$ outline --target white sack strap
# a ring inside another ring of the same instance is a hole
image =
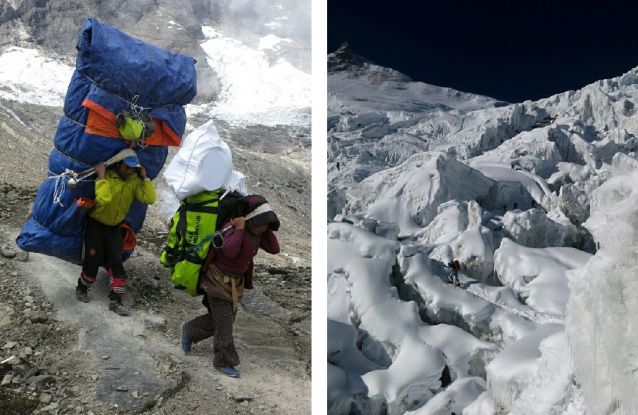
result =
[[[247,220],[253,218],[263,213],[265,213],[273,211],[269,204],[265,203],[256,208],[256,209],[244,218]]]
[[[228,230],[232,228],[232,225],[230,225],[225,228],[221,230],[216,231],[212,236],[212,245],[217,249],[223,248],[224,244],[224,239],[223,234]],[[244,219],[247,220],[251,219],[261,214],[269,212],[273,212],[273,211],[269,204],[266,203],[261,205],[252,212],[245,216]],[[219,246],[215,243],[215,239],[213,239],[218,237],[221,239],[221,243]]]
[[[253,218],[263,213],[265,213],[273,211],[269,204],[267,203],[261,205],[252,212],[244,217],[245,221]],[[220,231],[223,233],[232,228],[232,225],[230,225]]]

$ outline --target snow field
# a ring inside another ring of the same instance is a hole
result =
[[[282,39],[270,34],[261,39],[256,49],[229,37],[209,26],[204,26],[203,31],[207,39],[201,45],[208,57],[208,63],[215,71],[220,80],[221,85],[219,100],[213,108],[211,114],[231,122],[271,125],[284,124],[307,124],[311,103],[311,75],[294,67],[283,57],[271,64],[265,50],[278,50],[282,43],[290,43],[290,39]],[[207,110],[194,107],[192,111],[198,112]]]
[[[63,106],[68,84],[73,74],[74,68],[51,58],[45,56],[38,50],[12,46],[0,55],[0,98],[25,103],[48,106]]]
[[[186,106],[188,115],[203,114],[237,124],[250,124],[307,126],[310,121],[311,91],[311,76],[293,66],[283,57],[271,63],[266,52],[279,52],[283,45],[290,44],[292,40],[269,34],[259,39],[258,45],[253,48],[210,27],[202,27],[207,39],[200,45],[208,55],[208,62],[215,71],[221,84],[218,102]],[[37,49],[10,46],[0,56],[0,98],[38,105],[53,106],[63,106],[67,88],[75,67],[67,65],[60,59],[47,56]]]

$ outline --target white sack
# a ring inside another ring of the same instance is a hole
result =
[[[238,171],[233,170],[228,186],[224,187],[228,190],[233,191],[237,191],[243,195],[247,195],[247,189],[246,176],[242,173]]]
[[[175,194],[180,201],[189,196],[205,191],[211,191],[220,188],[227,188],[230,182],[232,171],[232,156],[229,147],[220,137],[214,125],[212,120],[198,128],[186,137],[180,149],[163,174],[168,185],[174,190]]]
[[[180,205],[179,201],[175,195],[173,189],[167,186],[163,180],[158,180],[158,184],[156,184],[156,192],[160,200],[159,211],[159,215],[162,220],[167,223],[172,219],[175,213],[179,209]]]

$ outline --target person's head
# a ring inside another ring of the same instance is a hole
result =
[[[115,164],[115,170],[122,179],[126,180],[130,177],[135,173],[136,169],[140,167],[138,160],[135,156],[129,156],[120,161]]]
[[[251,234],[256,235],[260,235],[268,229],[268,224],[258,225],[256,225],[252,219],[246,222],[246,228]]]
[[[241,199],[246,208],[245,213],[247,215],[256,211],[260,213],[247,221],[246,226],[247,230],[254,235],[260,235],[268,229],[275,231],[278,230],[280,223],[275,213],[271,208],[267,201],[263,196],[257,195],[250,195]]]
[[[273,211],[268,211],[248,220],[246,226],[250,233],[254,235],[259,235],[266,231],[269,227],[274,228],[272,227],[278,228],[278,224],[279,222],[276,215]],[[277,226],[272,226],[277,222]]]

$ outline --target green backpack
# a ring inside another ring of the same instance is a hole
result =
[[[155,126],[151,117],[146,112],[138,113],[123,110],[116,115],[115,123],[122,137],[130,141],[135,141],[141,139],[145,139],[151,136],[155,131]]]
[[[166,246],[160,257],[160,262],[164,265],[170,267],[169,274],[171,280],[176,287],[183,290],[192,296],[198,295],[198,281],[200,270],[211,246],[217,223],[219,199],[224,193],[224,188],[213,191],[207,191],[185,198],[181,203],[180,209],[174,214],[173,225],[168,236]]]

